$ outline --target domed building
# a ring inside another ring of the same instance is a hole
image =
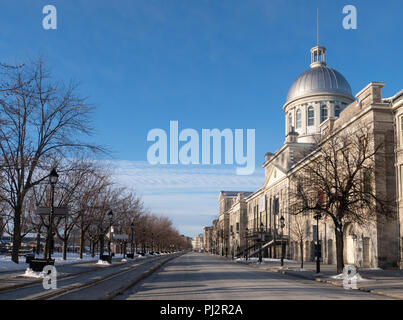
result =
[[[220,205],[220,224],[214,225],[214,252],[229,252],[236,256],[256,256],[261,252],[264,257],[281,258],[283,245],[285,245],[285,258],[299,260],[302,256],[305,261],[315,261],[315,243],[319,239],[322,264],[336,264],[336,247],[335,224],[330,217],[323,218],[317,225],[311,213],[307,214],[302,226],[297,227],[304,232],[302,238],[295,237],[295,221],[292,217],[291,190],[297,188],[293,175],[307,166],[311,159],[321,159],[320,147],[329,137],[343,135],[347,136],[361,127],[369,128],[371,139],[370,143],[374,145],[376,140],[383,142],[382,154],[373,158],[374,164],[368,180],[366,173],[363,181],[367,182],[359,188],[371,188],[377,196],[388,195],[392,200],[391,216],[387,220],[376,211],[368,226],[352,221],[343,221],[342,228],[344,248],[343,257],[345,264],[365,268],[403,268],[403,90],[390,98],[382,98],[382,89],[385,84],[380,82],[371,82],[353,97],[350,85],[341,73],[327,66],[325,55],[326,50],[322,45],[310,49],[311,59],[310,68],[297,77],[290,87],[283,109],[285,116],[285,141],[275,153],[265,153],[265,160],[262,166],[265,170],[265,184],[256,192],[221,192],[219,197]]]
[[[354,101],[352,94],[350,85],[341,73],[327,66],[325,58],[326,47],[318,46],[311,49],[311,61],[310,68],[301,74],[293,83],[290,88],[287,96],[287,100],[283,107],[286,117],[286,134],[292,131],[299,133],[298,142],[315,142],[315,136],[320,133],[320,124],[329,118],[338,118],[342,110],[348,105]]]

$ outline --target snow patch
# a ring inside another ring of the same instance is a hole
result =
[[[44,278],[45,274],[44,272],[36,272],[29,268],[27,268],[25,272],[22,276],[24,277],[39,278]]]

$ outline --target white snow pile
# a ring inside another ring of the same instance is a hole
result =
[[[98,260],[99,261],[95,264],[100,265],[110,265],[110,263],[108,261]]]
[[[358,273],[355,274],[355,275],[351,277],[347,277],[349,280],[354,281],[370,281],[370,280],[360,277],[362,276]],[[344,280],[346,277],[346,276],[343,272],[342,274],[334,275],[329,277],[333,279]]]
[[[40,278],[44,278],[45,274],[45,272],[36,272],[29,268],[27,268],[24,274],[22,274],[23,277]]]
[[[122,259],[121,262],[127,262],[129,260],[125,259]]]
[[[90,261],[95,261],[99,258],[95,257],[94,258],[89,254],[84,254],[82,259],[79,258],[79,254],[70,252],[67,253],[67,260],[62,260],[62,253],[57,252],[57,253],[52,254],[52,258],[55,259],[55,266],[62,265],[70,264],[79,262]],[[17,264],[11,261],[11,255],[0,255],[0,271],[17,271],[21,270],[22,271],[26,269],[28,265],[25,261],[25,257],[20,255],[19,259],[19,263]],[[35,257],[37,258],[42,258],[42,254]]]

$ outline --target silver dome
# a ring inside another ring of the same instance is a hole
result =
[[[291,86],[287,96],[287,102],[314,94],[320,93],[327,94],[341,94],[353,98],[351,88],[344,76],[337,71],[324,65],[320,65],[309,69],[300,75]]]

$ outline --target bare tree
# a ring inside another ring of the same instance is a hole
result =
[[[3,182],[0,186],[1,190],[2,201],[6,201],[13,210],[12,225],[13,244],[12,261],[18,264],[18,255],[21,243],[21,219],[23,212],[25,198],[29,190],[46,179],[54,157],[62,158],[67,157],[71,151],[79,149],[101,150],[94,145],[82,142],[79,138],[90,134],[89,117],[91,109],[86,100],[77,94],[78,86],[73,83],[65,85],[54,80],[42,60],[38,59],[37,61],[30,61],[24,65],[15,67],[1,66],[0,93],[0,174]],[[39,171],[43,175],[38,175]]]
[[[300,255],[299,256],[301,264],[301,269],[303,269],[304,265],[304,243],[306,239],[310,236],[306,229],[306,219],[307,219],[306,215],[301,214],[299,215],[291,215],[290,218],[291,218],[290,225],[290,237],[298,243]]]
[[[373,222],[375,217],[390,218],[393,214],[391,208],[392,198],[374,187],[376,170],[380,170],[380,166],[385,164],[385,147],[383,143],[376,140],[369,125],[360,128],[345,130],[342,133],[324,136],[320,142],[317,149],[304,160],[292,177],[293,190],[290,197],[296,209],[295,214],[301,214],[314,211],[320,211],[325,217],[330,217],[334,224],[335,228],[337,264],[337,270],[340,274],[344,269],[343,245],[343,226],[349,223],[355,223],[359,225],[363,225]],[[378,159],[375,169],[375,159]]]

